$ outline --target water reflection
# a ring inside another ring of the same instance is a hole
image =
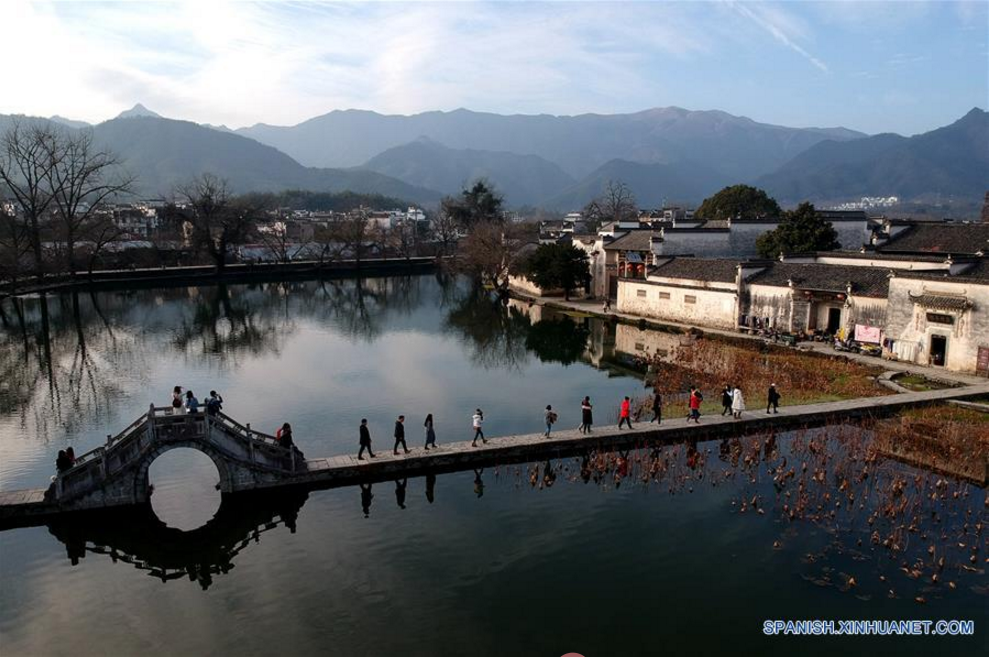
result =
[[[308,496],[308,492],[295,490],[231,496],[225,496],[216,516],[204,526],[188,532],[168,527],[156,517],[150,505],[61,517],[48,523],[49,532],[65,545],[67,557],[74,566],[89,554],[108,556],[114,563],[127,564],[165,582],[184,580],[197,582],[205,591],[212,583],[214,577],[229,573],[235,567],[234,560],[238,554],[251,545],[259,542],[263,534],[282,526],[295,534],[298,515]]]

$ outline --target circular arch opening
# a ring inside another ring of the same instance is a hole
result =
[[[148,470],[148,479],[153,489],[151,496],[151,506],[156,516],[169,527],[185,531],[199,528],[211,520],[220,508],[221,494],[218,487],[220,476],[216,466],[208,455],[196,449],[180,447],[168,451],[155,458]]]

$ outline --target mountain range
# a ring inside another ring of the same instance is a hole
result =
[[[610,179],[627,183],[643,207],[675,202],[694,204],[726,185],[742,182],[760,185],[786,205],[804,200],[835,201],[896,194],[904,200],[937,196],[980,200],[989,185],[989,114],[976,108],[953,124],[913,137],[885,134],[870,136],[843,128],[790,128],[760,123],[723,112],[660,108],[632,114],[561,116],[507,116],[462,110],[393,117],[359,110],[335,111],[288,128],[260,125],[235,130],[168,119],[138,105],[115,118],[93,126],[61,117],[44,118],[71,130],[91,128],[98,143],[115,151],[138,177],[141,195],[165,195],[200,172],[210,171],[227,179],[233,191],[299,189],[377,193],[428,205],[481,177],[492,183],[512,206],[530,205],[559,210],[578,209],[600,193]],[[0,128],[12,117],[0,115]]]

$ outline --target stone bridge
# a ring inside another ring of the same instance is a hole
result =
[[[219,488],[222,493],[232,493],[280,484],[305,468],[305,462],[298,450],[281,447],[272,436],[251,430],[221,413],[210,415],[205,412],[173,413],[171,408],[157,408],[152,405],[149,410],[116,436],[109,436],[106,444],[78,457],[72,468],[58,475],[46,494],[46,500],[57,503],[63,511],[148,503],[151,491],[148,476],[149,465],[160,455],[174,448],[192,448],[204,453],[213,461],[220,476]]]

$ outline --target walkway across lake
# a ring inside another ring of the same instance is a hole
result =
[[[373,459],[358,460],[354,454],[294,461],[295,455],[272,444],[271,437],[251,431],[226,417],[210,420],[203,414],[167,416],[154,409],[101,448],[80,457],[94,472],[75,485],[76,501],[61,499],[55,490],[41,489],[0,492],[0,526],[31,523],[31,519],[88,509],[146,502],[147,469],[156,456],[173,447],[193,447],[212,457],[221,474],[221,489],[226,493],[286,486],[328,488],[411,476],[570,456],[596,449],[627,449],[657,444],[820,426],[855,418],[888,416],[903,409],[989,394],[989,383],[954,388],[788,407],[774,416],[758,411],[745,412],[741,420],[719,416],[704,416],[699,425],[686,423],[684,416],[666,417],[660,425],[638,422],[633,430],[618,430],[614,425],[598,425],[589,436],[574,429],[554,431],[550,437],[540,433],[492,438],[474,448],[469,441],[441,443],[436,450],[413,449],[411,453],[394,456],[384,451]]]

